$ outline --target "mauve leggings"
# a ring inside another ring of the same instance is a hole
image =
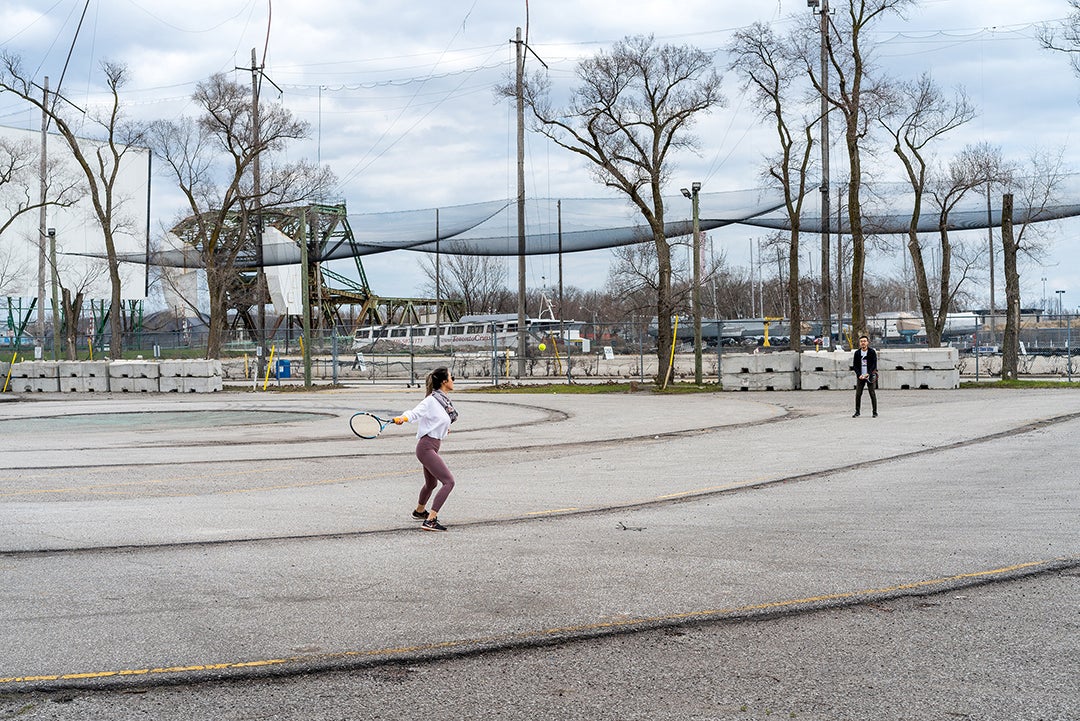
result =
[[[425,483],[420,492],[418,504],[425,506],[439,482],[442,481],[442,487],[436,495],[430,509],[438,513],[453,488],[455,482],[452,474],[438,453],[441,445],[441,441],[430,436],[422,436],[417,443],[415,455],[423,466]]]

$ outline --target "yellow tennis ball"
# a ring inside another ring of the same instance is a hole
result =
[[[545,343],[541,343],[538,345],[538,349],[541,351],[545,351],[546,349],[546,345]]]

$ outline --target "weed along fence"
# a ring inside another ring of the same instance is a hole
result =
[[[850,390],[855,384],[855,375],[851,368],[853,351],[811,352],[782,351],[756,354],[724,354],[721,363],[721,380],[724,390],[734,391],[765,390]],[[960,376],[958,351],[954,348],[930,349],[878,349],[878,387],[887,390],[922,389],[959,389]]]
[[[8,392],[18,393],[55,392],[163,392],[204,393],[221,391],[223,387],[221,362],[217,360],[105,361],[43,361],[34,360],[18,362],[13,365],[0,362],[0,385],[6,380]]]

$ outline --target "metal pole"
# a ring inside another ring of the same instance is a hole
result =
[[[63,323],[64,310],[60,306],[58,295],[58,280],[56,250],[56,228],[47,228],[47,234],[49,241],[49,249],[51,273],[52,318],[53,322],[52,335],[52,354],[54,360],[59,360],[59,333]]]
[[[723,345],[722,340],[723,320],[717,320],[717,379],[718,385],[722,387],[722,349]]]
[[[441,270],[439,209],[436,207],[435,214],[436,248],[435,271],[436,292],[435,293],[435,310],[436,316],[435,321],[436,333],[434,347],[439,349],[439,340],[441,332],[440,309],[441,279]]]
[[[308,208],[301,208],[298,212],[302,273],[301,277],[303,306],[302,310],[303,354],[304,383],[306,388],[310,388],[312,384],[311,341],[311,306],[309,248],[309,223]],[[336,338],[336,328],[334,334]]]
[[[45,282],[46,262],[46,211],[45,198],[47,189],[46,178],[47,152],[47,137],[48,115],[45,109],[48,107],[49,79],[45,76],[43,88],[43,99],[41,125],[41,148],[39,162],[40,185],[39,236],[38,283],[35,358],[40,360],[44,358],[45,316]]]
[[[1071,356],[1071,314],[1068,320],[1066,350],[1067,370],[1068,381],[1072,383]]]
[[[820,101],[821,125],[820,129],[821,143],[821,184],[820,188],[821,206],[821,257],[821,292],[824,319],[823,334],[831,339],[832,294],[830,274],[830,214],[829,115],[830,105],[828,100],[829,80],[829,0],[821,0],[820,13],[820,66],[822,91]]]
[[[517,124],[517,192],[518,268],[518,355],[517,374],[520,379],[525,376],[526,324],[525,295],[526,291],[525,232],[525,185],[524,162],[524,44],[522,38],[522,30],[518,26],[516,34],[516,102]]]
[[[702,376],[702,322],[700,288],[701,256],[699,221],[699,193],[701,184],[696,182],[692,186],[693,242],[693,281],[692,298],[694,313],[695,372],[695,385],[701,385],[703,381]]]
[[[260,376],[264,371],[263,362],[267,359],[265,326],[266,322],[264,292],[266,284],[263,263],[263,241],[261,212],[260,135],[259,92],[259,68],[256,63],[256,48],[251,49],[252,95],[252,177],[253,207],[256,241],[256,292],[258,299],[257,329],[258,339],[258,347],[262,350],[259,356]]]
[[[557,229],[558,251],[558,282],[559,304],[559,320],[560,340],[563,344],[564,357],[567,357],[567,365],[569,365],[568,348],[569,347],[564,326],[563,268],[562,239],[561,199],[557,201]],[[569,367],[568,369],[568,381],[569,379]]]

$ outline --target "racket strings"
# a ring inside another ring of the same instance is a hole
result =
[[[356,435],[367,438],[373,438],[379,435],[383,427],[382,425],[374,416],[360,413],[353,416],[350,421],[351,428]]]

